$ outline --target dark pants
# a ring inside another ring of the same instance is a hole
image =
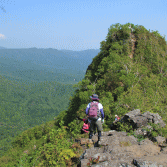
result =
[[[89,139],[92,139],[93,133],[93,131],[90,131],[89,135]],[[101,131],[98,131],[98,141],[100,141],[101,133]]]
[[[89,135],[89,139],[91,139],[93,135],[93,131],[97,130],[96,129],[97,127],[98,135],[98,141],[100,141],[101,133],[102,129],[103,131],[101,120],[95,120],[91,119],[93,120],[89,119],[91,120],[90,125],[90,129],[89,127],[90,132]]]

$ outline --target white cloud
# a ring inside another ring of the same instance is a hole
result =
[[[5,39],[6,38],[5,35],[1,34],[0,35],[0,39]]]

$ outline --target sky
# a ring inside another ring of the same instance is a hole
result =
[[[26,1],[20,0],[0,0],[0,46],[8,48],[29,48],[33,47],[40,48],[52,48],[60,50],[65,49],[76,51],[90,49],[99,49],[101,41],[105,40],[109,29],[112,24],[120,23],[121,24],[131,23],[135,25],[143,25],[146,29],[156,31],[156,30],[163,36],[167,35],[167,0],[46,0],[30,0]],[[165,37],[166,41],[167,37]]]

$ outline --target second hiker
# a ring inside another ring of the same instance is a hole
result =
[[[98,136],[98,144],[100,144],[100,140],[102,128],[102,123],[104,123],[104,116],[103,107],[101,103],[99,103],[98,95],[97,94],[93,94],[93,95],[89,97],[92,99],[92,102],[87,105],[86,111],[86,115],[88,115],[88,119],[90,122],[90,126],[89,131],[90,131],[89,135],[89,139],[91,140],[93,135],[93,132],[97,126]]]

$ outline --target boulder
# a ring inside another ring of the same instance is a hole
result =
[[[142,114],[141,114],[139,109],[138,109],[131,111],[124,115],[124,116],[121,120],[121,122],[127,123],[127,122],[131,124],[134,129],[136,129],[140,128],[144,126],[147,126],[149,122],[150,123],[159,124],[161,128],[162,127],[165,127],[166,125],[159,114],[157,113],[151,113],[148,111]],[[114,128],[116,129],[115,126]]]

